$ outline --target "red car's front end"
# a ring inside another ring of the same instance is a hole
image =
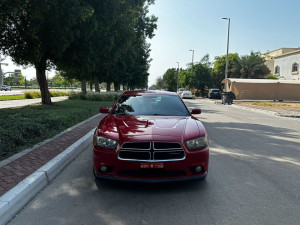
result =
[[[167,115],[158,115],[155,113],[148,115],[144,112],[134,113],[122,115],[113,112],[116,103],[110,112],[99,124],[94,135],[94,173],[96,177],[102,178],[133,181],[152,182],[160,182],[202,178],[206,176],[208,171],[209,151],[207,135],[202,123],[190,115],[188,111],[182,115],[182,113]],[[122,95],[139,96],[152,96],[153,99],[157,95],[146,92],[129,92]],[[160,94],[158,99],[147,104],[158,104],[164,97],[164,95],[169,95],[173,98],[180,98],[169,93]],[[134,105],[136,101],[135,99],[130,106],[137,111]],[[176,106],[173,110],[184,110]],[[169,103],[170,108],[174,103]]]

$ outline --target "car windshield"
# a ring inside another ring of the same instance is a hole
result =
[[[123,95],[115,106],[113,110],[112,114],[117,115],[154,115],[161,116],[159,115],[166,116],[188,116],[190,115],[183,103],[178,96],[162,95]]]

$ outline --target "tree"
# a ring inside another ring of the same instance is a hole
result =
[[[153,4],[154,1],[139,0],[117,0],[113,1],[109,0],[104,0],[100,1],[94,1],[91,3],[94,10],[90,23],[80,28],[82,34],[61,57],[56,63],[59,69],[65,71],[66,75],[81,80],[88,80],[96,83],[107,82],[107,89],[109,92],[112,81],[116,90],[122,84],[128,86],[132,89],[136,87],[146,87],[148,78],[149,58],[150,47],[145,38],[152,38],[156,27],[156,22],[157,18],[153,16],[148,16],[148,8],[149,4]]]
[[[164,81],[161,77],[158,77],[156,80],[156,89],[161,90],[165,90],[167,87]]]
[[[201,63],[194,64],[192,67],[188,77],[186,78],[187,80],[188,85],[190,89],[194,88],[200,90],[202,94],[203,93],[204,93],[205,88],[211,86],[211,77],[212,69],[205,64],[203,64],[200,62]]]
[[[11,73],[10,75],[9,73],[7,77],[4,77],[4,83],[8,84],[12,86],[17,86],[24,85],[25,83],[25,77],[21,74],[17,74]]]
[[[185,70],[183,69],[180,70],[179,79],[179,87],[181,87],[188,88],[189,82],[188,78],[193,75],[191,74],[192,72],[191,68]]]
[[[236,58],[235,62],[232,69],[232,73],[234,77],[243,78],[253,79],[264,78],[269,74],[270,74],[270,70],[268,68],[265,64],[265,59],[261,57],[259,52],[251,52],[250,55],[244,55],[240,57]]]
[[[212,83],[212,87],[216,87],[220,89],[221,89],[222,85],[221,83],[225,78],[226,57],[226,55],[222,55],[224,56],[219,56],[215,57],[215,60],[213,64],[212,77],[211,81]],[[228,56],[228,78],[232,77],[232,69],[235,62],[238,57],[238,54],[236,53],[230,53]]]
[[[26,66],[33,65],[36,69],[36,76],[40,87],[42,98],[42,104],[52,104],[45,75],[45,70],[53,66],[52,62],[58,59],[70,46],[72,42],[80,36],[79,26],[88,23],[94,12],[88,1],[78,0],[34,0],[30,1],[26,0],[2,0],[0,4],[0,46],[5,55],[10,55],[15,63]]]
[[[171,68],[167,70],[163,76],[163,82],[164,82],[166,86],[168,91],[171,91],[176,92],[177,90],[177,76],[178,74],[177,69],[173,68]]]

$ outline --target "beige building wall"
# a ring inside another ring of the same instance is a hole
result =
[[[228,91],[233,91],[236,96],[236,100],[285,100],[300,101],[300,83],[283,83],[278,81],[271,80],[269,84],[264,78],[261,83],[254,82],[249,79],[249,83],[247,83],[246,79],[239,79],[243,82],[238,82],[236,78],[234,82],[228,79]]]

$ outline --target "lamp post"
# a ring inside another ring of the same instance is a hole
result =
[[[176,62],[178,65],[177,78],[177,86],[176,93],[178,90],[178,86],[179,72],[179,62]]]
[[[194,50],[190,50],[188,51],[192,51],[192,65],[193,67],[194,55]]]
[[[228,68],[228,56],[229,46],[229,42],[230,26],[230,18],[223,18],[221,19],[228,20],[228,29],[227,44],[227,48],[226,61],[225,76],[225,92],[227,92],[227,84]]]

